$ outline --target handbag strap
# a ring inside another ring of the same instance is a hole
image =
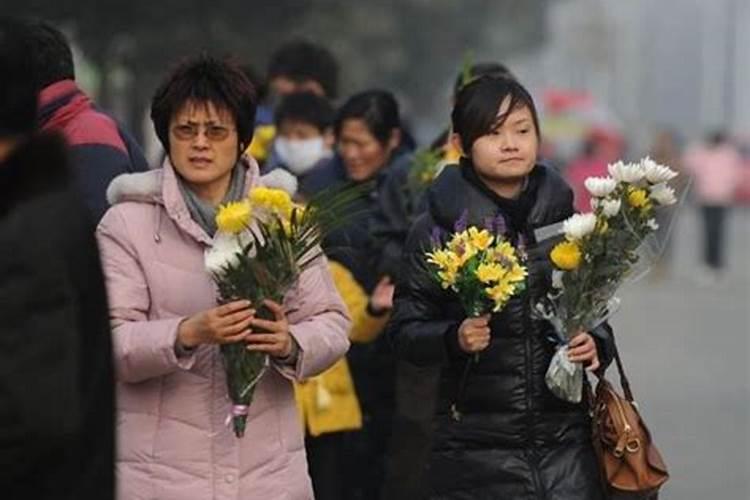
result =
[[[624,369],[617,345],[613,330],[610,327],[609,332],[612,338],[612,343],[615,361],[617,366],[620,378],[620,382],[625,398],[633,404],[634,399],[630,384]],[[603,378],[604,376],[605,369],[600,369],[597,374],[598,378]]]

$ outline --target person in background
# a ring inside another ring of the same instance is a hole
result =
[[[140,147],[131,136],[117,121],[97,108],[90,98],[76,84],[72,51],[64,35],[51,24],[41,21],[27,21],[25,30],[31,50],[27,55],[31,61],[36,75],[34,84],[39,96],[38,121],[42,131],[60,131],[70,145],[75,178],[79,187],[82,198],[88,207],[95,222],[99,220],[107,209],[106,190],[112,179],[121,174],[148,170],[148,166]]]
[[[339,72],[338,63],[330,51],[323,46],[304,40],[294,40],[284,44],[272,54],[267,68],[266,81],[268,89],[267,96],[259,107],[259,111],[256,122],[256,131],[247,153],[252,155],[263,166],[267,163],[274,165],[278,163],[272,147],[276,132],[273,119],[277,106],[284,97],[296,93],[311,93],[333,101],[337,96]]]
[[[594,500],[604,499],[599,467],[591,440],[591,424],[588,403],[572,404],[554,397],[545,384],[545,375],[555,350],[553,325],[531,316],[532,305],[549,290],[552,268],[548,255],[555,241],[536,242],[534,229],[561,222],[573,213],[572,192],[555,170],[538,163],[539,125],[534,103],[528,91],[514,79],[482,77],[466,85],[459,93],[452,114],[454,138],[463,155],[452,175],[441,174],[428,190],[428,209],[414,224],[404,251],[405,265],[397,285],[392,322],[388,331],[400,356],[419,366],[433,366],[440,370],[438,396],[435,413],[433,443],[425,469],[428,499],[488,498],[521,500],[542,498]],[[468,318],[457,296],[443,289],[430,275],[425,254],[436,228],[450,235],[457,220],[466,218],[468,226],[482,227],[487,218],[503,217],[507,242],[526,253],[527,288],[510,300],[501,312]],[[594,370],[611,360],[611,330],[603,326],[592,332],[580,332],[571,339],[570,359]],[[459,404],[460,419],[449,410]],[[477,362],[471,359],[480,352]]]
[[[591,212],[593,210],[591,206],[591,196],[584,184],[586,179],[593,176],[600,177],[606,177],[608,173],[607,161],[600,147],[600,143],[594,135],[590,135],[584,142],[580,155],[565,169],[565,175],[566,179],[574,191],[574,201],[575,211],[581,213]]]
[[[91,218],[77,191],[64,140],[56,134],[37,131],[37,95],[29,45],[23,41],[24,27],[17,21],[0,18],[0,198],[0,464],[0,493],[5,500],[74,500],[92,498],[107,500],[114,499],[114,394],[110,331],[104,282]]]
[[[338,111],[334,125],[337,154],[325,165],[312,172],[301,195],[308,197],[325,190],[349,184],[359,185],[364,191],[352,207],[353,217],[346,225],[330,235],[323,244],[328,256],[342,264],[353,276],[369,296],[379,287],[386,287],[392,294],[393,286],[389,278],[383,278],[368,264],[371,260],[370,226],[373,212],[376,208],[383,184],[391,173],[403,164],[411,162],[410,153],[401,143],[401,122],[398,104],[392,93],[382,90],[369,90],[350,97]],[[393,383],[394,361],[388,340],[381,336],[372,342],[354,344],[347,355],[364,416],[364,425],[351,459],[359,476],[355,479],[360,488],[357,498],[377,499],[383,482],[384,456],[391,425],[393,408]],[[383,314],[387,311],[369,311],[374,314]]]
[[[683,163],[684,169],[693,176],[695,185],[694,190],[697,201],[700,207],[704,225],[703,243],[704,278],[709,284],[721,279],[725,264],[726,221],[729,210],[734,201],[735,193],[744,172],[741,158],[736,148],[732,145],[725,131],[719,130],[708,135],[703,144],[693,146],[686,152]]]
[[[668,166],[673,170],[679,173],[683,173],[680,139],[676,131],[664,128],[657,131],[654,137],[653,142],[649,151],[649,155],[656,163]],[[655,215],[659,228],[657,234],[658,239],[663,242],[661,253],[650,276],[651,280],[658,281],[666,277],[672,261],[672,252],[674,236],[673,215],[670,210],[659,210]]]
[[[302,193],[308,191],[307,182],[312,172],[326,164],[332,158],[335,139],[333,128],[335,112],[328,100],[311,93],[295,93],[284,98],[277,109],[275,119],[278,135],[274,143],[276,164],[267,166],[266,171],[270,171],[276,168],[282,168],[296,176]]]
[[[158,135],[169,156],[162,169],[118,178],[108,190],[113,203],[97,230],[110,300],[118,394],[118,435],[123,445],[117,457],[119,499],[199,500],[221,498],[241,500],[282,498],[306,500],[313,496],[295,402],[293,383],[324,372],[347,352],[350,320],[332,281],[326,259],[322,256],[306,267],[281,304],[269,301],[265,304],[274,312],[274,322],[255,318],[254,305],[242,299],[217,306],[217,289],[204,263],[204,254],[214,243],[218,205],[245,198],[252,187],[266,185],[254,160],[241,156],[254,131],[255,93],[245,75],[234,64],[205,55],[184,60],[161,84],[152,101],[152,118]],[[245,436],[238,439],[225,422],[233,407],[227,395],[226,376],[218,344],[244,342],[249,350],[269,354],[271,366],[258,382],[248,412]]]

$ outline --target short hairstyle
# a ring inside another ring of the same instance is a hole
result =
[[[276,126],[280,127],[284,121],[297,121],[312,125],[322,132],[333,125],[335,113],[333,107],[327,99],[311,93],[296,93],[287,96],[283,99],[276,110],[275,119]]]
[[[452,113],[452,119],[453,131],[460,136],[463,149],[468,154],[475,141],[503,124],[511,112],[520,108],[527,107],[531,113],[537,137],[541,139],[537,112],[531,95],[519,82],[512,78],[484,76],[467,84],[458,94]],[[502,103],[509,98],[510,106],[504,114],[498,116],[498,111]]]
[[[295,40],[282,45],[272,56],[268,66],[268,81],[281,76],[297,83],[301,83],[307,80],[312,80],[320,84],[328,98],[335,98],[337,94],[339,67],[333,55],[325,47],[303,40]]]
[[[386,144],[391,136],[393,129],[400,129],[401,125],[398,104],[392,93],[382,90],[370,90],[356,94],[348,99],[340,109],[337,114],[335,122],[335,134],[339,137],[344,120],[353,119],[359,119],[363,121],[372,135],[382,144]]]
[[[462,71],[456,78],[453,89],[453,95],[456,96],[463,87],[472,81],[483,76],[503,77],[515,79],[515,77],[505,65],[494,62],[484,62],[480,63],[474,64],[468,68],[468,70]]]
[[[169,125],[175,114],[191,101],[198,103],[211,103],[219,109],[227,110],[233,117],[241,146],[247,146],[252,140],[257,102],[254,88],[241,69],[230,61],[218,59],[206,54],[187,59],[178,65],[158,88],[152,100],[151,115],[157,136],[165,149],[169,152]]]
[[[36,77],[35,86],[37,92],[56,82],[69,79],[74,80],[75,74],[72,50],[66,38],[61,31],[48,22],[37,20],[29,20],[24,23],[30,51],[28,56],[31,60]]]
[[[0,132],[0,137],[27,135],[33,132],[36,126],[37,104],[37,94],[34,84],[34,77],[33,66],[29,58],[29,48],[24,35],[24,29],[20,22],[7,18],[0,18],[0,76]]]

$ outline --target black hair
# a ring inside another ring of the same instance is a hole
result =
[[[249,144],[253,136],[255,116],[257,103],[255,91],[251,83],[240,68],[230,61],[218,59],[206,54],[201,55],[185,60],[175,68],[157,90],[152,100],[151,116],[157,135],[165,150],[169,151],[169,125],[173,117],[189,101],[200,103],[211,103],[219,109],[226,109],[234,119],[241,148]]]
[[[340,109],[337,114],[335,122],[335,132],[338,137],[344,121],[348,119],[359,119],[364,121],[369,131],[383,146],[390,140],[393,130],[401,128],[398,103],[392,93],[382,90],[370,90],[356,94],[348,99]]]
[[[323,132],[333,125],[335,113],[333,107],[327,99],[311,93],[296,93],[287,96],[283,99],[276,110],[275,119],[276,126],[280,127],[285,120],[302,122],[315,126],[319,131]]]
[[[334,99],[337,95],[339,67],[333,55],[325,47],[303,40],[295,40],[282,45],[272,56],[268,66],[268,81],[278,77],[288,78],[296,83],[301,83],[307,80],[312,80],[320,84],[328,98]]]
[[[0,132],[0,137],[27,135],[33,132],[36,126],[37,104],[37,94],[34,84],[34,69],[29,58],[29,49],[27,41],[24,36],[24,27],[20,22],[9,18],[0,18],[0,76]]]
[[[456,78],[453,89],[453,95],[456,96],[463,87],[472,81],[483,76],[502,77],[514,79],[516,78],[505,65],[494,62],[484,62],[472,65],[468,70],[468,72],[462,71]]]
[[[69,79],[74,80],[75,74],[72,50],[64,34],[50,23],[39,20],[26,20],[24,24],[30,51],[27,55],[33,65],[35,76],[35,87],[38,92],[56,82]]]
[[[240,68],[248,79],[255,90],[257,102],[261,102],[266,98],[268,91],[268,87],[267,83],[256,69],[255,67],[250,64],[243,64]]]
[[[459,134],[464,151],[467,155],[475,141],[503,124],[512,111],[525,107],[530,111],[537,137],[541,139],[539,123],[536,109],[531,95],[519,82],[512,78],[485,76],[471,82],[461,89],[457,97],[452,113],[453,132]],[[505,113],[499,116],[498,111],[502,103],[509,98],[510,105]]]

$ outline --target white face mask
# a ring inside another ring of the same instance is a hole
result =
[[[302,175],[306,173],[322,159],[331,156],[331,152],[326,148],[322,137],[302,140],[292,140],[282,137],[278,137],[275,142],[274,146],[282,163],[295,175]]]

